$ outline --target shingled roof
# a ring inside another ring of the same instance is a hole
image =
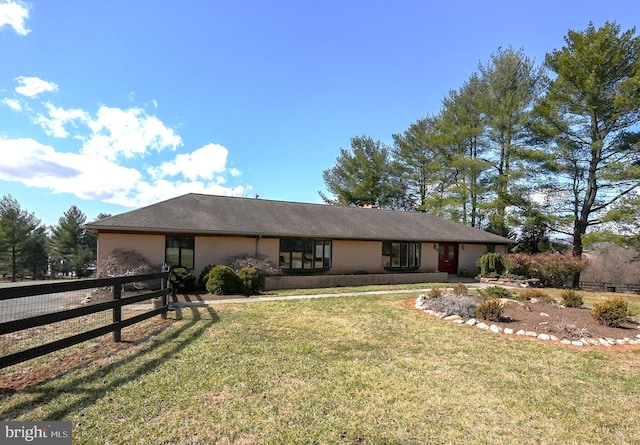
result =
[[[197,194],[188,194],[87,224],[83,227],[94,232],[181,233],[198,234],[263,236],[268,237],[294,237],[336,239],[488,243],[502,244],[511,242],[509,239],[421,212],[408,212],[340,206]]]

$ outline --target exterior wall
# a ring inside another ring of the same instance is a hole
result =
[[[279,261],[278,257],[279,253],[279,239],[248,237],[226,237],[204,236],[196,236],[194,250],[195,250],[194,269],[194,274],[199,274],[207,265],[228,264],[230,257],[246,254],[250,256],[261,255],[277,267]]]
[[[382,241],[369,241],[333,240],[332,245],[333,250],[332,257],[332,269],[327,273],[334,274],[351,274],[356,272],[379,273],[385,274],[394,272],[385,269],[382,265]],[[437,272],[438,252],[433,248],[433,243],[421,243],[421,266],[415,272]]]
[[[458,275],[475,276],[479,273],[479,269],[476,265],[477,259],[485,253],[485,244],[460,244],[459,248],[458,269]]]
[[[154,266],[159,267],[165,262],[165,235],[129,234],[99,233],[98,238],[98,250],[97,254],[98,260],[98,270],[100,267],[100,259],[109,256],[114,249],[134,250],[144,256]]]
[[[447,282],[448,274],[443,272],[437,273],[410,273],[394,274],[390,273],[378,274],[356,275],[333,275],[291,276],[265,277],[263,284],[265,290],[286,289],[321,288],[329,287],[348,286],[377,285],[438,282]]]
[[[227,264],[230,257],[243,254],[263,256],[277,267],[279,263],[279,238],[195,236],[194,274],[199,274],[208,264]],[[332,240],[332,268],[323,275],[353,274],[357,272],[365,272],[369,274],[394,274],[382,267],[382,241]],[[118,248],[136,251],[143,255],[155,266],[161,266],[165,260],[165,235],[99,233],[98,239],[98,259],[105,257]],[[458,255],[458,273],[474,276],[479,272],[475,262],[485,251],[485,244],[465,244],[459,244]],[[421,266],[417,271],[400,272],[396,275],[410,274],[414,272],[427,273],[438,272],[438,253],[433,242],[421,243]],[[506,245],[495,245],[495,252],[506,253]]]

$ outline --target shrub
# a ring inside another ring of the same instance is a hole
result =
[[[530,288],[523,291],[518,294],[519,299],[526,300],[531,300],[536,299],[542,302],[547,303],[551,303],[555,302],[552,296],[548,293],[542,290],[533,288]]]
[[[204,268],[201,272],[198,279],[198,283],[197,284],[199,288],[205,290],[206,288],[206,284],[209,278],[209,274],[211,270],[214,266],[212,265],[208,265],[204,267]]]
[[[426,307],[434,311],[443,313],[448,316],[456,314],[462,317],[471,317],[475,316],[476,308],[478,304],[477,299],[469,296],[446,293],[436,298],[430,299],[426,301]]]
[[[246,267],[241,269],[236,273],[241,283],[242,289],[242,293],[247,296],[251,295],[255,295],[259,293],[259,276],[258,272],[255,268],[251,267]]]
[[[181,267],[171,269],[169,277],[169,287],[172,292],[177,293],[186,293],[195,290],[195,277],[188,269]]]
[[[504,305],[499,299],[495,298],[490,298],[481,302],[477,307],[475,313],[477,318],[481,318],[485,320],[494,321],[498,322],[501,318],[504,310]]]
[[[488,253],[483,255],[477,260],[476,264],[480,269],[481,275],[496,274],[501,275],[507,272],[510,268],[510,264],[509,259],[505,255],[498,253]]]
[[[263,256],[259,255],[257,257],[246,254],[241,255],[229,258],[228,264],[234,271],[238,272],[242,269],[247,267],[254,268],[260,276],[268,276],[281,275],[281,270],[276,267]]]
[[[514,294],[510,291],[503,287],[499,286],[491,286],[483,289],[479,289],[478,293],[482,299],[498,299],[502,298],[509,299],[514,299]]]
[[[457,283],[454,287],[453,290],[453,294],[457,296],[467,296],[468,294],[468,287],[461,283]]]
[[[238,276],[230,266],[216,265],[210,270],[208,279],[206,285],[206,290],[211,293],[218,295],[224,295],[240,293],[242,290],[242,284]]]
[[[570,253],[563,254],[557,253],[542,253],[534,255],[520,254],[510,254],[509,259],[511,266],[510,271],[515,274],[539,279],[543,286],[548,287],[562,288],[569,283],[574,274],[582,271],[588,264],[585,260],[575,257]]]
[[[583,300],[581,296],[577,292],[573,290],[568,289],[561,292],[560,296],[565,307],[575,308],[579,308],[583,306]]]
[[[443,291],[441,288],[434,287],[429,290],[427,297],[431,299],[435,299],[440,297],[442,296],[444,292]]]
[[[625,323],[629,314],[628,307],[628,303],[620,297],[616,296],[608,299],[604,301],[595,303],[591,313],[592,317],[601,325],[613,327],[618,327]]]
[[[146,257],[134,250],[118,249],[114,249],[108,256],[100,259],[99,263],[100,267],[97,271],[97,278],[137,275],[152,273],[154,269]],[[125,289],[142,289],[159,287],[159,283],[146,281],[142,282],[129,283],[125,285]]]

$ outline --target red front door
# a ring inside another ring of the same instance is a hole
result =
[[[457,254],[458,244],[445,244],[441,243],[439,245],[439,249],[438,272],[446,272],[450,274],[457,274]]]

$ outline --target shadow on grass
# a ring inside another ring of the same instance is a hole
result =
[[[201,307],[207,315],[203,316],[198,308],[191,308],[192,318],[183,325],[161,340],[153,340],[132,354],[120,355],[117,360],[90,373],[59,385],[51,381],[23,389],[19,392],[37,395],[37,397],[20,403],[7,409],[0,410],[0,420],[13,419],[30,412],[36,407],[46,405],[55,399],[69,400],[57,409],[47,414],[47,420],[54,421],[63,421],[71,414],[76,413],[83,407],[94,403],[116,388],[133,380],[163,365],[187,346],[193,343],[209,328],[220,320],[215,310],[209,307]],[[118,378],[101,387],[87,387],[86,382],[90,381],[90,385],[107,375],[117,371],[132,362],[141,362],[135,368]],[[151,357],[156,349],[170,345],[159,357]],[[188,332],[183,341],[175,341]],[[62,375],[59,380],[65,379]]]

